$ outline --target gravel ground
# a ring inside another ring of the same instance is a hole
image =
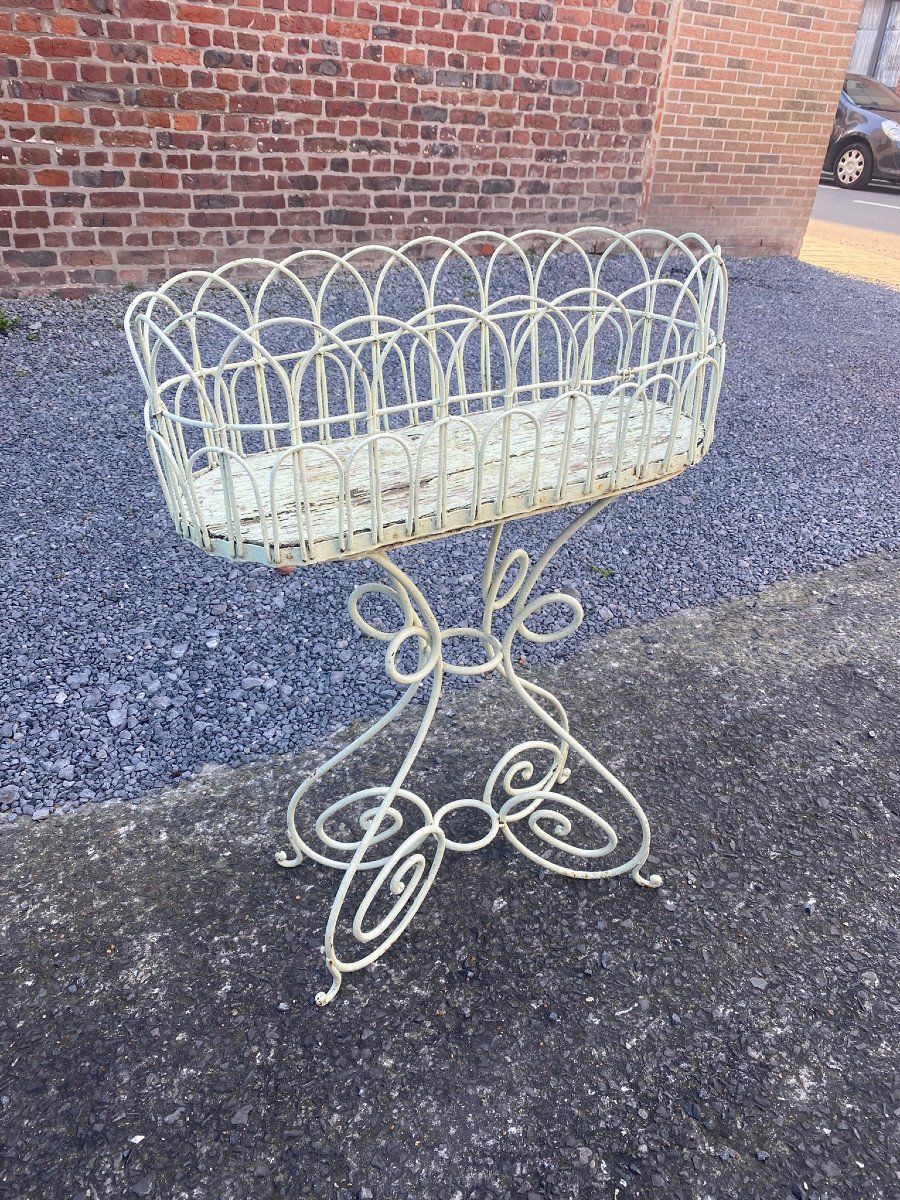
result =
[[[129,800],[213,761],[236,764],[311,745],[330,732],[390,703],[397,693],[382,675],[379,651],[359,635],[346,616],[343,597],[372,570],[365,563],[328,566],[290,576],[206,558],[172,531],[143,445],[142,395],[121,328],[129,296],[113,293],[78,303],[42,298],[5,304],[21,323],[0,345],[0,488],[9,499],[0,516],[0,630],[7,669],[0,694],[0,820],[41,819],[55,809],[110,799]],[[714,448],[707,462],[671,485],[623,500],[561,553],[547,580],[577,589],[588,612],[583,634],[649,620],[677,609],[754,591],[767,582],[900,544],[898,376],[876,370],[899,325],[900,295],[789,260],[733,261],[727,369]],[[477,533],[405,550],[400,562],[416,576],[430,580],[434,609],[445,624],[464,623],[464,598],[481,563],[487,535]],[[539,549],[569,518],[555,514],[516,524],[514,533],[528,549]]]

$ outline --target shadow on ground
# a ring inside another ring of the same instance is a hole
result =
[[[638,790],[651,819],[662,891],[646,892],[626,879],[597,884],[551,877],[497,841],[479,855],[448,855],[418,920],[376,968],[349,977],[332,1007],[316,1010],[308,998],[326,982],[320,938],[337,877],[321,867],[277,868],[286,797],[313,757],[212,773],[133,808],[116,804],[5,831],[0,841],[3,976],[0,1193],[5,1197],[153,1197],[263,1200],[267,1197],[460,1200],[488,1197],[885,1200],[898,1196],[900,1087],[896,1041],[898,742],[900,558],[878,558],[777,585],[753,599],[692,611],[586,643],[578,656],[538,677],[566,700],[575,730]],[[500,689],[483,688],[456,695],[420,784],[437,806],[491,768],[486,742],[505,746],[521,738],[520,714]],[[587,797],[590,780],[576,769],[569,786]]]

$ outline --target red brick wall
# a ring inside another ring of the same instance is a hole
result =
[[[675,232],[694,227],[736,254],[796,253],[803,238],[863,0],[678,0],[651,156],[644,207],[646,220]]]
[[[395,243],[428,231],[454,235],[480,224],[509,231],[534,225],[588,221],[628,226],[637,223],[671,0],[569,0],[562,4],[526,0],[215,0],[0,0],[0,289],[77,288],[159,279],[186,265],[213,265],[250,250],[281,254],[312,241],[332,247],[374,240]]]

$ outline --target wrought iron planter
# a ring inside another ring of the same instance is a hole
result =
[[[213,272],[189,271],[133,301],[127,320],[129,342],[146,389],[147,441],[176,529],[211,554],[284,568],[366,555],[384,571],[385,581],[363,583],[349,596],[351,618],[365,633],[386,643],[385,671],[404,691],[392,708],[299,786],[288,806],[290,852],[278,856],[285,868],[309,858],[342,873],[324,937],[331,987],[316,998],[323,1005],[335,997],[343,974],[374,962],[408,927],[435,879],[445,851],[478,851],[501,833],[523,854],[549,870],[589,880],[627,873],[644,886],[659,886],[659,876],[641,874],[651,847],[648,820],[633,794],[572,735],[563,706],[552,694],[516,673],[515,640],[556,641],[576,631],[584,615],[579,600],[564,593],[539,594],[540,577],[559,546],[616,497],[674,477],[703,458],[712,439],[723,361],[726,278],[720,252],[694,234],[679,239],[652,229],[627,236],[588,227],[565,235],[536,230],[514,237],[478,232],[454,242],[424,237],[399,249],[361,248],[340,256],[308,249],[277,264],[248,258]],[[436,810],[405,785],[438,707],[444,675],[496,672],[546,728],[546,738],[524,742],[502,754],[479,797],[460,798]],[[423,593],[389,556],[391,547],[492,525],[477,623],[442,631]],[[304,834],[298,821],[302,800],[332,769],[387,728],[427,684],[428,697],[417,734],[393,779],[337,798]],[[639,825],[640,842],[627,861],[611,862],[618,836],[603,814],[561,791],[578,759],[624,800]],[[497,561],[504,521],[575,503],[586,506],[533,565],[522,548]],[[446,819],[463,808],[481,814],[487,831],[466,841],[448,835]],[[475,639],[480,658],[460,664],[444,651],[449,639]],[[358,956],[342,958],[336,946],[341,920],[347,914]],[[374,602],[397,612],[390,630],[360,609]],[[547,630],[538,614],[554,604],[568,613],[563,627]],[[372,880],[359,899],[348,899],[359,880]],[[565,283],[551,283],[562,263]]]

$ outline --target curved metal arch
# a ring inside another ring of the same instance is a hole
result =
[[[299,544],[304,562],[311,562],[314,558],[314,546],[312,516],[308,488],[306,484],[306,457],[317,454],[323,456],[335,469],[336,491],[340,491],[342,480],[342,468],[341,461],[329,445],[318,442],[302,443],[285,448],[272,463],[269,484],[269,499],[272,524],[272,556],[275,562],[280,562],[282,547],[280,524],[275,497],[275,492],[280,472],[285,462],[290,460],[294,481]],[[346,534],[344,508],[338,507],[338,537],[341,545],[346,545],[349,540]],[[303,536],[304,522],[307,534],[306,541]]]
[[[245,543],[241,527],[242,515],[237,507],[231,473],[234,465],[249,483],[254,502],[254,509],[261,527],[262,547],[267,550],[271,545],[271,539],[267,536],[268,522],[262,502],[262,494],[259,485],[242,453],[228,447],[217,445],[213,447],[203,445],[190,454],[187,461],[188,473],[187,477],[195,507],[201,515],[206,539],[210,538],[208,523],[200,500],[193,485],[194,464],[205,457],[209,459],[211,469],[219,471],[222,482],[223,495],[225,502],[225,517],[228,541],[232,549],[232,557],[240,557]]]
[[[416,454],[415,486],[411,505],[413,530],[418,530],[419,524],[423,469],[426,453],[431,447],[430,442],[437,439],[438,469],[436,476],[436,511],[441,512],[444,499],[440,466],[445,457],[444,442],[451,428],[461,426],[472,439],[472,452],[473,472],[471,510],[471,519],[475,521],[480,499],[482,458],[479,434],[470,420],[462,414],[453,414],[443,418],[438,422],[432,423],[418,443]]]
[[[379,478],[379,456],[381,448],[385,443],[397,446],[405,458],[409,490],[414,491],[415,479],[412,451],[408,443],[391,431],[378,431],[359,441],[345,461],[343,467],[344,507],[349,519],[345,548],[349,550],[352,546],[354,533],[353,524],[353,508],[350,497],[353,484],[352,472],[357,456],[365,456],[368,463],[370,485],[372,528],[380,542],[383,532],[383,518]],[[407,536],[413,536],[411,512],[407,517]]]

